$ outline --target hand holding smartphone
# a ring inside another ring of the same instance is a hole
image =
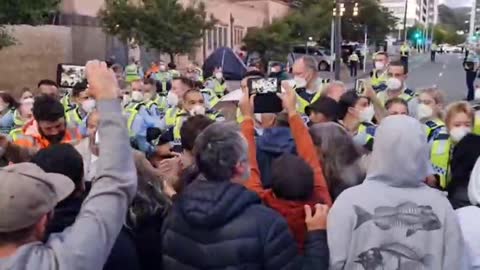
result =
[[[249,91],[249,95],[255,95],[254,104],[254,113],[276,113],[281,112],[283,108],[281,99],[276,94],[281,92],[281,85],[277,78],[250,78],[247,82]]]

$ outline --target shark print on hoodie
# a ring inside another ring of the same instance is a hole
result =
[[[365,181],[359,185],[348,189],[340,194],[329,213],[327,224],[328,241],[330,253],[330,269],[366,270],[389,269],[423,269],[442,270],[465,269],[464,242],[456,216],[449,202],[441,192],[427,186],[424,181],[430,172],[429,149],[422,126],[417,119],[406,116],[390,116],[385,118],[377,129],[375,141]]]

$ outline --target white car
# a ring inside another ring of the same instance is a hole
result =
[[[449,53],[460,53],[462,49],[458,46],[448,45],[447,45],[443,46],[443,48],[444,52]]]

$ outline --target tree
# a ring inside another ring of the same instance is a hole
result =
[[[170,55],[172,63],[176,54],[184,54],[189,53],[198,46],[206,30],[211,29],[215,25],[216,21],[212,16],[208,17],[205,10],[205,5],[201,2],[184,8],[177,0],[142,0],[139,5],[135,5],[126,0],[107,0],[105,9],[102,10],[99,15],[101,19],[104,30],[108,33],[117,36],[125,41],[134,41],[137,43]]]
[[[4,48],[15,44],[16,42],[15,38],[11,36],[10,32],[3,26],[0,26],[0,50]]]
[[[58,6],[61,0],[0,0],[0,25],[9,24],[22,24],[37,25],[49,23],[50,20],[54,14],[58,11]]]

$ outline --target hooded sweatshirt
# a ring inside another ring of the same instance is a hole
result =
[[[331,269],[367,270],[388,269],[430,269],[441,270],[464,269],[464,243],[455,213],[448,201],[440,191],[430,188],[423,183],[429,172],[429,161],[428,146],[423,128],[417,120],[406,116],[391,116],[385,118],[377,130],[376,138],[366,179],[363,184],[345,190],[335,201],[328,217],[327,228]]]
[[[470,263],[470,269],[476,270],[480,270],[480,218],[479,220],[480,213],[480,157],[476,162],[469,178],[468,191],[468,196],[469,200],[472,205],[460,208],[456,210],[459,221],[465,241],[467,252],[466,251],[467,259]]]
[[[263,135],[258,137],[256,144],[257,144],[257,160],[261,175],[261,180],[264,188],[271,188],[272,185],[271,180],[271,165],[273,160],[285,153],[289,153],[293,154],[296,153],[295,144],[294,139],[292,135],[289,127],[274,127],[272,128],[265,129]]]

